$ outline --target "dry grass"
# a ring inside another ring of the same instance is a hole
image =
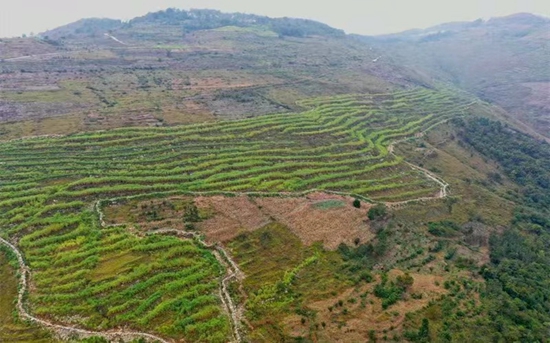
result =
[[[291,231],[299,237],[305,245],[310,245],[316,242],[322,242],[324,247],[329,250],[334,250],[342,243],[353,245],[354,239],[359,238],[361,242],[368,242],[374,237],[366,220],[367,204],[363,204],[362,208],[358,209],[352,206],[353,198],[318,193],[314,193],[304,198],[287,199],[283,198],[261,198],[254,200],[262,208],[262,212],[288,227]],[[319,204],[331,200],[341,201],[346,206],[323,209]]]
[[[382,338],[385,329],[389,338],[395,334],[401,334],[406,313],[417,311],[423,308],[432,300],[446,293],[445,288],[436,285],[436,280],[439,284],[443,284],[443,278],[439,276],[420,274],[411,274],[414,280],[413,284],[404,296],[404,301],[400,301],[390,307],[386,310],[382,309],[381,300],[372,294],[375,284],[379,282],[379,276],[375,282],[360,287],[350,288],[333,297],[306,305],[317,312],[316,323],[325,323],[326,327],[317,331],[319,342],[363,342],[368,339],[370,329],[374,330],[378,338]],[[299,316],[292,315],[285,318],[284,325],[287,334],[296,337],[303,334],[304,326],[301,322]],[[390,281],[403,273],[399,270],[392,270],[388,272]],[[410,294],[422,294],[422,299],[413,299]],[[368,293],[364,300],[360,296]],[[340,300],[343,305],[337,306]]]
[[[290,229],[307,247],[321,241],[326,250],[334,250],[342,243],[353,245],[357,238],[363,243],[370,241],[374,236],[365,217],[370,205],[363,203],[360,210],[352,206],[353,198],[321,193],[314,193],[302,198],[252,198],[247,196],[229,197],[220,196],[206,197],[198,197],[193,200],[202,213],[208,213],[205,219],[195,225],[205,235],[208,242],[229,242],[241,233],[254,231],[274,222],[281,223]],[[160,199],[137,201],[109,206],[105,209],[106,221],[111,224],[124,223],[136,224],[143,230],[165,227],[184,229],[183,208],[176,204],[175,208],[165,205],[185,201],[192,201],[191,197],[172,197],[167,199]],[[161,219],[150,221],[143,214],[151,208],[156,208]],[[324,205],[329,202],[342,204],[336,207]]]
[[[260,209],[246,196],[242,196],[231,198],[219,196],[213,197],[197,197],[196,202],[198,209],[205,209],[209,208],[213,210],[215,214],[210,218],[199,224],[199,228],[206,236],[209,241],[214,242],[226,242],[231,240],[236,237],[239,233],[247,231],[254,231],[272,222],[268,216],[264,215]]]
[[[450,185],[450,195],[462,199],[450,207],[444,200],[425,205],[412,205],[397,212],[399,216],[424,222],[450,219],[462,224],[479,217],[490,225],[506,225],[510,222],[515,204],[511,201],[506,199],[506,191],[516,187],[512,182],[506,179],[496,164],[486,160],[476,152],[468,150],[458,144],[457,140],[453,138],[456,134],[451,127],[445,125],[431,132],[424,138],[415,142],[405,143],[398,146],[399,153],[407,157],[408,161],[421,166],[442,176]],[[501,184],[490,182],[487,177],[491,173],[498,173],[502,175],[503,180]]]

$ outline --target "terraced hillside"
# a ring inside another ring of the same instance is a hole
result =
[[[190,341],[226,341],[231,334],[231,320],[224,311],[219,293],[219,281],[226,270],[210,250],[195,241],[155,235],[143,236],[131,228],[101,226],[94,208],[97,201],[117,197],[148,194],[152,196],[196,192],[228,193],[255,192],[300,192],[316,189],[351,193],[376,201],[393,202],[439,195],[440,185],[420,171],[412,168],[388,149],[392,142],[416,135],[454,117],[465,116],[481,108],[468,97],[449,92],[417,88],[390,94],[351,95],[302,101],[301,105],[311,109],[303,113],[270,115],[237,121],[226,121],[169,128],[129,128],[59,137],[42,137],[0,143],[0,234],[20,247],[31,270],[31,288],[26,302],[30,313],[53,322],[99,330],[127,327],[171,338],[184,338]]]
[[[0,39],[0,139],[4,140],[22,137],[49,134],[68,134],[134,126],[170,126],[228,119],[240,119],[268,114],[303,111],[295,102],[300,99],[356,93],[385,92],[407,86],[434,84],[431,80],[386,58],[374,61],[381,53],[367,45],[323,24],[296,19],[275,19],[237,14],[226,14],[215,11],[172,11],[168,10],[150,14],[126,24],[119,21],[85,20],[29,38]]]

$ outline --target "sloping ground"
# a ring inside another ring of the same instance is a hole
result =
[[[478,96],[482,99],[500,106],[534,130],[548,139],[550,135],[550,127],[548,123],[550,115],[547,107],[550,101],[548,86],[550,79],[550,47],[549,42],[550,22],[548,18],[527,14],[519,14],[485,21],[478,21],[443,25],[419,31],[409,31],[398,34],[369,38],[365,40],[372,45],[386,51],[394,60],[415,69],[422,70],[433,77],[450,82]]]
[[[473,109],[484,110],[469,100],[443,91],[413,89],[391,94],[352,95],[308,100],[300,105],[312,109],[300,114],[266,116],[238,121],[211,123],[173,128],[124,129],[66,136],[25,139],[0,143],[0,225],[3,235],[19,246],[31,270],[32,280],[29,298],[29,312],[50,322],[104,330],[126,325],[133,330],[190,341],[226,341],[231,330],[228,317],[222,310],[218,291],[223,269],[211,251],[193,242],[164,236],[142,237],[122,227],[102,228],[96,215],[89,209],[96,201],[133,196],[160,198],[197,192],[210,193],[269,192],[255,195],[276,196],[283,192],[307,191],[314,188],[352,193],[365,200],[369,197],[385,201],[396,201],[431,195],[440,191],[439,185],[402,162],[402,158],[387,152],[391,142],[431,128],[453,117],[467,115]],[[337,229],[341,225],[328,226],[312,235],[310,226],[321,226],[310,217],[298,218],[300,212],[282,216],[275,198],[272,203],[265,202],[266,211],[285,220],[308,242],[322,240],[330,247],[356,237],[353,230],[333,241],[326,230]],[[327,221],[334,202],[314,201],[312,211],[327,210]],[[315,256],[304,256],[304,267],[315,260]],[[359,212],[354,210],[354,220],[359,224]],[[336,224],[344,219],[336,217]]]
[[[58,51],[58,48],[52,45],[34,38],[13,38],[11,39],[0,39],[0,60],[4,61],[9,59],[18,58],[29,56],[39,55],[55,53]]]
[[[4,139],[47,134],[62,134],[132,126],[165,126],[211,121],[217,119],[237,119],[275,113],[284,113],[303,110],[295,101],[307,98],[338,94],[384,92],[403,86],[430,85],[429,81],[414,72],[385,60],[372,62],[379,52],[369,50],[368,46],[345,36],[279,37],[267,28],[227,27],[194,31],[185,35],[178,25],[150,24],[138,24],[109,33],[127,45],[120,44],[105,34],[83,33],[53,41],[59,46],[29,38],[21,40],[22,44],[39,44],[49,48],[43,52],[39,49],[28,55],[13,54],[19,58],[4,61],[0,67],[0,133]]]
[[[17,297],[17,284],[18,286],[16,271],[18,269],[11,267],[2,248],[0,255],[0,280],[3,280],[0,284],[0,341],[4,342],[31,343],[43,343],[56,342],[47,331],[23,323],[16,320],[13,315],[16,310],[14,301]]]
[[[304,245],[309,246],[316,242],[321,242],[326,250],[334,250],[342,243],[350,245],[369,242],[374,236],[370,229],[366,215],[370,206],[364,203],[361,209],[355,208],[351,205],[354,198],[315,193],[304,198],[291,199],[275,198],[259,198],[254,202],[261,208],[262,212],[288,227],[302,241]]]
[[[378,333],[386,331],[389,338],[400,334],[404,319],[407,313],[420,310],[429,303],[447,292],[443,287],[444,277],[419,274],[411,274],[414,281],[405,300],[396,304],[389,310],[382,308],[382,300],[373,295],[374,283],[359,287],[350,288],[334,297],[307,305],[313,310],[317,311],[318,321],[326,323],[325,327],[319,333],[319,339],[335,342],[348,342],[361,341],[368,336],[371,330]],[[293,315],[285,318],[285,328],[291,337],[301,336],[308,331],[301,322],[300,316]],[[404,275],[400,270],[393,270],[388,273],[391,279],[399,275]],[[344,305],[338,306],[340,300]],[[415,299],[410,295],[414,293]]]
[[[194,202],[204,217],[200,222],[193,224],[209,243],[227,243],[242,233],[255,231],[275,222],[283,224],[299,237],[304,245],[309,246],[317,242],[322,242],[325,249],[334,250],[342,243],[350,245],[369,242],[375,236],[370,230],[366,214],[371,204],[363,203],[360,209],[352,207],[353,198],[322,193],[312,193],[302,197],[250,197],[245,195],[233,197],[216,196],[191,198],[174,197],[161,199],[121,202],[105,207],[105,222],[116,225],[124,224],[138,226],[140,230],[145,231],[168,227],[183,230],[189,223],[184,220],[185,211],[180,202]],[[158,214],[151,216],[152,211]]]

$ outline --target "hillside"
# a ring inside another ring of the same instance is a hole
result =
[[[23,136],[96,130],[128,126],[160,126],[208,121],[220,119],[235,119],[266,114],[299,111],[296,100],[324,95],[374,92],[403,87],[425,82],[414,72],[388,61],[373,62],[378,53],[326,25],[304,20],[274,19],[245,15],[224,15],[210,11],[177,12],[167,11],[145,16],[120,25],[108,20],[84,20],[43,34],[37,38],[6,40],[3,44],[7,47],[0,73],[0,117],[4,139]],[[19,56],[9,50],[25,44],[26,49],[18,48]],[[302,33],[283,31],[294,28]]]
[[[445,24],[422,30],[415,30],[385,36],[362,38],[366,42],[384,51],[401,64],[420,70],[433,77],[453,84],[475,94],[484,100],[497,104],[546,138],[550,138],[550,108],[548,107],[550,96],[550,19],[527,14],[517,14],[508,17],[477,21]]]
[[[32,37],[0,40],[0,342],[144,343],[224,342],[547,342],[550,319],[550,146],[544,139],[548,116],[548,20],[524,14],[487,21],[452,23],[380,37],[357,37],[315,21],[213,11],[168,9],[123,22],[109,19],[85,19]]]

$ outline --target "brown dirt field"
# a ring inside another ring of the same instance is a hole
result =
[[[231,240],[243,231],[253,231],[262,227],[270,223],[270,218],[264,215],[256,205],[246,196],[242,196],[231,198],[220,196],[212,197],[199,197],[194,200],[199,209],[204,209],[211,208],[215,213],[213,217],[202,222],[198,226],[201,232],[205,233],[209,242],[225,242]]]
[[[414,283],[405,295],[405,299],[398,302],[385,310],[382,309],[381,300],[372,294],[375,285],[381,280],[378,276],[376,281],[359,288],[349,288],[342,293],[330,299],[314,302],[307,306],[317,312],[317,323],[326,322],[326,328],[318,331],[318,341],[343,342],[366,342],[370,330],[375,330],[379,339],[383,336],[382,330],[387,330],[388,337],[392,337],[396,333],[400,335],[402,331],[402,327],[406,313],[420,310],[432,300],[437,298],[446,292],[445,288],[435,285],[436,280],[443,285],[443,277],[431,275],[417,274],[410,274],[414,279]],[[284,319],[284,326],[286,334],[296,337],[303,335],[305,326],[301,324],[301,316],[291,315]],[[397,276],[404,273],[398,270],[392,270],[388,272],[390,280],[394,280]],[[366,298],[366,306],[362,309],[360,295],[366,292],[370,293]],[[414,299],[409,296],[414,293],[423,295],[421,299]],[[335,306],[340,299],[344,302],[342,307]],[[355,299],[357,303],[349,303],[349,299]],[[343,313],[343,308],[347,309],[347,314]],[[333,307],[332,313],[328,308]]]
[[[353,198],[321,193],[314,193],[302,198],[285,199],[281,198],[259,198],[253,200],[261,207],[263,212],[289,228],[294,233],[300,238],[305,245],[310,245],[321,240],[325,248],[329,250],[335,250],[341,242],[353,246],[355,238],[359,238],[361,242],[369,242],[374,236],[366,219],[367,205],[363,204],[361,209],[353,208],[352,204]],[[314,205],[329,200],[342,201],[345,205],[341,207],[324,209],[315,207]]]
[[[325,248],[329,250],[335,250],[341,242],[352,245],[357,237],[362,243],[370,241],[374,236],[370,229],[366,216],[369,206],[363,203],[362,208],[358,209],[352,206],[353,198],[321,193],[314,193],[305,197],[297,198],[252,198],[247,196],[229,197],[219,196],[195,198],[195,203],[202,213],[208,213],[207,218],[195,225],[200,232],[204,233],[209,243],[219,242],[223,243],[231,240],[243,232],[252,231],[259,229],[272,222],[278,222],[288,227],[304,244],[309,246],[316,242],[322,242]],[[166,200],[170,204],[192,199],[184,197],[172,197],[167,199],[146,200],[138,203],[124,204],[109,206],[105,209],[106,222],[112,224],[128,223],[133,224],[138,224],[141,229],[146,230],[158,228],[165,228],[184,229],[183,212],[179,205],[174,210],[161,204]],[[163,219],[156,221],[147,221],[142,213],[149,210],[151,206],[155,207]],[[336,208],[322,205],[336,203]],[[142,203],[148,205],[147,209],[142,209]]]

